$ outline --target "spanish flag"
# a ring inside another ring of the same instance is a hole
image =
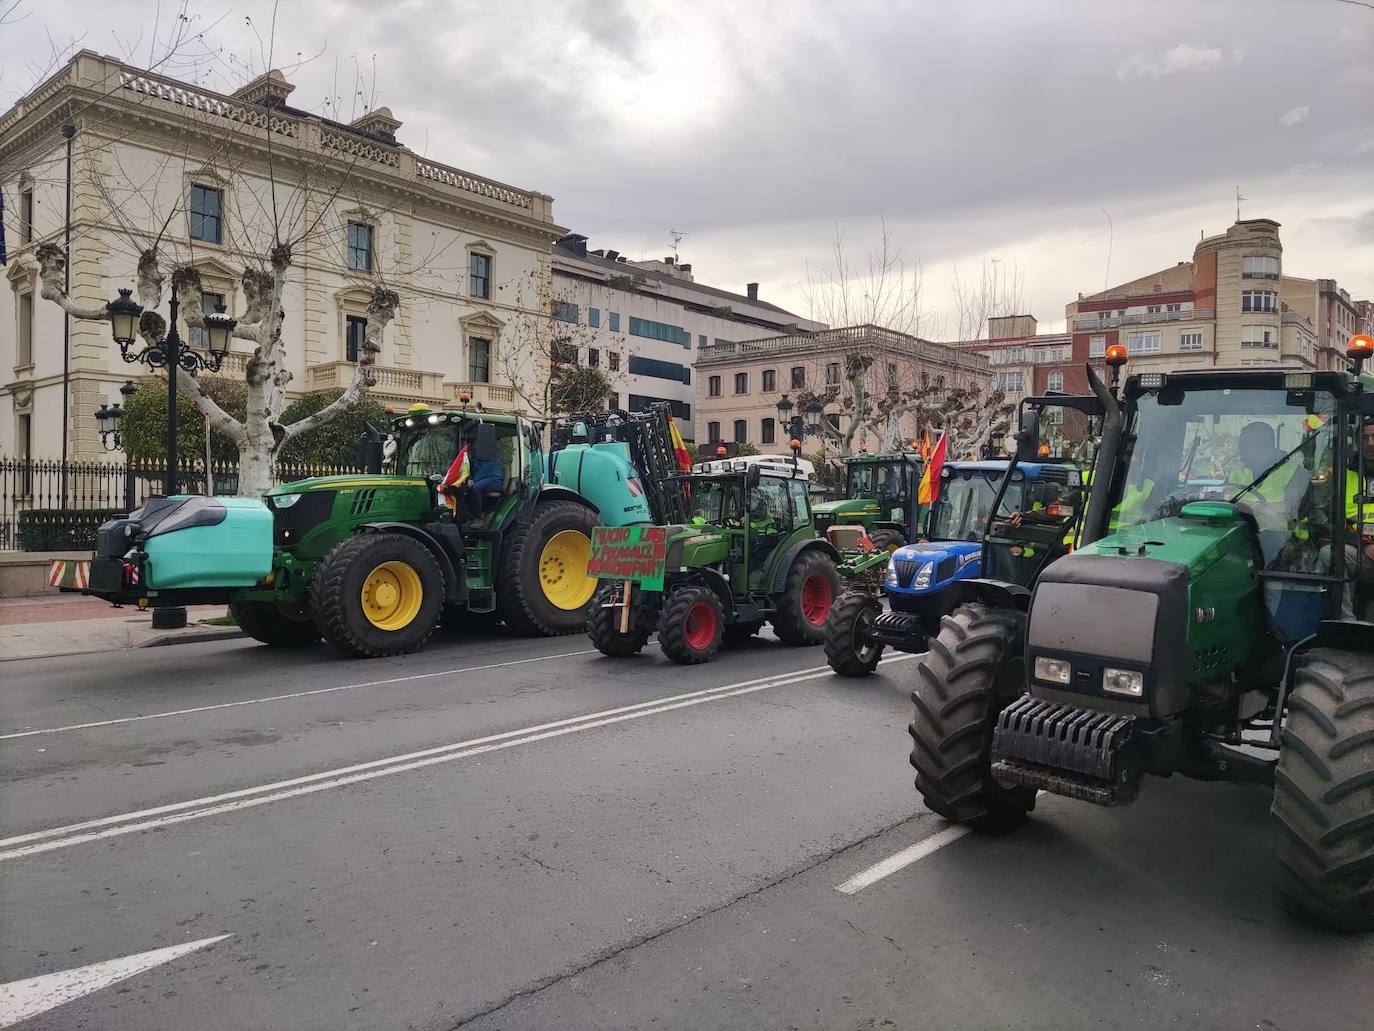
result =
[[[691,458],[684,440],[681,435],[674,420],[670,418],[670,430],[672,445],[681,472],[688,472],[691,468]]]
[[[929,456],[920,483],[918,493],[918,506],[930,506],[938,498],[939,490],[940,476],[946,453],[946,438],[943,432]]]
[[[928,430],[924,430],[922,439],[919,450],[920,456],[923,462],[928,462],[932,453],[932,448]]]
[[[457,507],[456,489],[462,486],[471,476],[471,464],[469,459],[468,446],[463,445],[440,485],[439,490],[445,497],[450,509],[456,513]]]

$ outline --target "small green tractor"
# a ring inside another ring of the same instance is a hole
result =
[[[917,787],[929,808],[955,822],[1000,832],[1024,821],[1041,790],[1108,807],[1134,801],[1147,774],[1255,784],[1271,788],[1277,895],[1285,907],[1328,928],[1374,932],[1374,623],[1367,621],[1374,590],[1374,529],[1367,478],[1374,469],[1374,395],[1359,369],[1373,346],[1367,337],[1352,341],[1350,372],[1280,368],[1202,369],[1130,376],[1119,396],[1114,383],[1125,353],[1112,353],[1113,388],[1088,371],[1105,417],[1077,550],[1019,578],[1005,560],[1054,533],[999,504],[985,539],[982,578],[956,584],[962,604],[945,618],[917,672],[911,730]]]
[[[140,607],[226,602],[244,632],[263,643],[280,647],[324,640],[358,657],[401,654],[421,646],[439,623],[473,628],[503,621],[517,632],[552,635],[581,632],[596,583],[587,573],[591,531],[598,524],[640,523],[654,518],[653,494],[642,487],[638,469],[671,470],[672,454],[666,410],[606,417],[597,434],[577,419],[555,426],[556,450],[544,456],[540,424],[523,417],[416,405],[391,423],[395,473],[381,474],[383,443],[380,433],[363,442],[359,463],[368,473],[302,480],[273,487],[262,498],[160,497],[100,529],[85,593]],[[441,490],[455,459],[466,447],[474,473],[465,491]]]
[[[814,506],[817,533],[824,536],[832,525],[861,525],[871,541],[882,550],[889,550],[916,539],[921,523],[918,501],[918,489],[923,467],[920,457],[914,450],[882,454],[861,453],[844,458],[845,495],[843,500],[820,503]]]
[[[596,529],[590,571],[604,581],[593,600],[588,626],[592,642],[605,656],[626,657],[639,653],[655,631],[664,654],[679,664],[702,663],[714,657],[722,642],[741,642],[755,635],[767,621],[782,642],[799,645],[818,644],[839,584],[836,550],[827,542],[816,538],[807,477],[793,462],[770,455],[749,459],[728,459],[696,465],[690,474],[668,478],[663,488],[674,497],[671,525]]]

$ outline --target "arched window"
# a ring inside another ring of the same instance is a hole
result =
[[[1062,392],[1064,381],[1062,372],[1056,370],[1048,373],[1047,380],[1047,390],[1051,392]]]

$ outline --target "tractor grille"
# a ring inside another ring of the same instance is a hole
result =
[[[354,496],[351,511],[352,516],[357,517],[365,516],[371,511],[376,499],[378,487],[360,489]]]
[[[896,559],[894,563],[899,585],[904,587],[909,586],[923,563],[919,560],[907,559]]]
[[[953,554],[941,560],[935,572],[935,582],[942,583],[952,578],[955,574],[957,566],[957,559]]]
[[[332,513],[336,494],[335,490],[306,491],[292,506],[282,509],[274,509],[274,537],[276,545],[288,547],[296,544],[311,530],[329,518]]]

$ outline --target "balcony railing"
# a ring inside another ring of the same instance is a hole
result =
[[[445,386],[447,403],[458,404],[460,393],[467,392],[471,395],[469,401],[471,405],[481,404],[483,408],[498,411],[511,411],[524,408],[519,402],[518,394],[512,386],[499,384],[474,382],[447,382]]]
[[[1099,313],[1082,314],[1074,318],[1073,332],[1086,332],[1123,326],[1180,322],[1196,320],[1210,320],[1214,315],[1213,309],[1188,309],[1177,311],[1167,311],[1121,315],[1111,315],[1105,318],[1099,317]]]
[[[741,341],[719,341],[699,347],[697,364],[701,365],[714,361],[744,360],[772,356],[792,356],[852,352],[876,354],[880,351],[976,373],[985,373],[989,367],[985,354],[934,342],[873,325],[861,325],[834,329]]]
[[[439,401],[444,395],[443,374],[384,366],[373,366],[375,384],[371,390],[374,395],[410,401],[429,400]],[[345,360],[309,366],[306,371],[306,390],[311,391],[346,388],[354,379],[356,364]]]

